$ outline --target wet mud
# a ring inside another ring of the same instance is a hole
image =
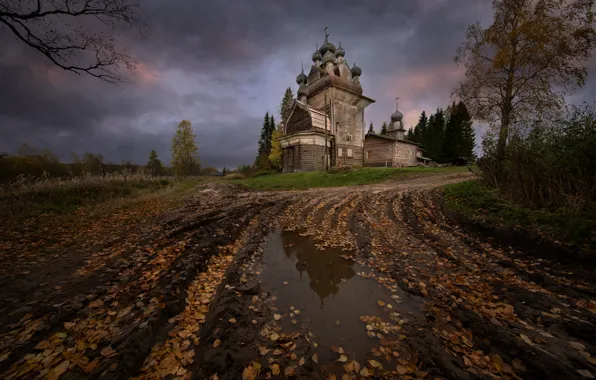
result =
[[[247,192],[223,184],[199,187],[183,208],[142,224],[142,234],[108,240],[90,250],[71,246],[82,255],[69,266],[53,265],[51,260],[29,267],[27,275],[9,277],[11,284],[0,304],[0,374],[6,379],[53,378],[222,379],[312,378],[333,379],[387,378],[428,379],[542,379],[546,378],[583,379],[596,375],[596,286],[590,265],[583,265],[581,260],[559,260],[552,254],[541,255],[536,246],[519,243],[487,227],[476,228],[447,209],[433,186],[460,181],[467,177],[447,176],[359,187],[280,192]],[[53,270],[60,281],[46,288],[32,283],[44,281]]]

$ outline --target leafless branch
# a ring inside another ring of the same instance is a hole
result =
[[[55,66],[77,74],[86,74],[110,83],[121,83],[132,82],[122,71],[123,67],[132,73],[137,64],[134,58],[117,45],[113,36],[115,31],[132,28],[142,31],[145,27],[144,17],[139,15],[139,7],[138,0],[38,0],[34,1],[18,0],[0,0],[0,29],[4,27],[13,34],[15,38],[48,58]],[[103,31],[110,28],[108,32]]]

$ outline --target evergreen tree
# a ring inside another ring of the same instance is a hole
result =
[[[149,155],[148,162],[147,161],[146,167],[152,175],[163,175],[164,173],[164,169],[163,165],[161,161],[158,157],[157,152],[153,149],[152,149]]]
[[[469,158],[474,157],[475,139],[475,132],[472,126],[472,118],[467,108],[461,100],[457,105],[457,111],[460,116],[460,118],[462,125],[461,130],[462,128],[460,147],[459,156]]]
[[[272,142],[272,135],[275,128],[274,119],[272,114],[270,117],[268,111],[265,116],[258,145],[257,156],[255,160],[255,164],[259,170],[266,170],[270,168],[269,155],[271,154]]]
[[[414,142],[415,141],[414,130],[415,129],[411,128],[407,130],[406,138],[409,142],[410,141]]]
[[[380,135],[387,135],[388,130],[387,129],[387,123],[385,122],[383,122],[381,130]]]
[[[445,135],[443,143],[443,156],[444,160],[450,160],[456,157],[464,157],[468,158],[473,156],[473,152],[475,145],[475,134],[472,125],[471,117],[464,103],[460,101],[459,103],[453,103],[449,110],[449,115],[445,129]]]
[[[288,87],[285,91],[285,92],[279,107],[280,119],[282,123],[286,122],[292,107],[294,99],[291,87]]]
[[[428,118],[426,115],[425,111],[423,111],[419,119],[419,120],[418,124],[414,127],[413,137],[412,141],[419,143],[422,143],[422,136],[425,132],[428,125]]]
[[[427,129],[426,136],[425,146],[427,150],[427,156],[432,159],[436,161],[442,161],[443,157],[442,156],[445,122],[443,111],[442,109],[437,109],[436,113],[432,115]]]
[[[375,134],[375,132],[374,127],[372,122],[371,121],[368,131],[369,134]]]
[[[188,120],[182,120],[178,126],[172,141],[172,167],[176,175],[188,175],[197,174],[200,168],[200,164],[198,156],[198,147],[195,139],[196,137],[192,128],[192,123]]]

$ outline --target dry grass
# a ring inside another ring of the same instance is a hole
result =
[[[109,174],[100,176],[91,175],[69,178],[47,178],[41,179],[29,178],[22,176],[0,186],[0,220],[18,219],[39,216],[49,213],[60,213],[72,211],[80,206],[105,202],[111,200],[134,197],[182,184],[187,187],[189,181],[197,184],[197,179],[178,179],[171,177],[158,177],[142,174]]]

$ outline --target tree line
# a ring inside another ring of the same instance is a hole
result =
[[[108,163],[101,154],[87,152],[81,155],[72,154],[70,162],[66,163],[61,161],[54,153],[47,149],[38,150],[24,142],[14,155],[0,152],[0,181],[6,181],[21,176],[37,178],[48,177],[71,177],[85,175],[102,175],[114,173],[135,173],[142,172],[157,176],[168,176],[175,175],[180,176],[210,174],[217,171],[216,167],[201,167],[198,152],[198,146],[191,122],[183,119],[178,125],[172,140],[171,149],[172,155],[170,167],[163,164],[156,150],[152,149],[149,153],[148,160],[145,165],[136,165],[127,160],[117,164]]]

